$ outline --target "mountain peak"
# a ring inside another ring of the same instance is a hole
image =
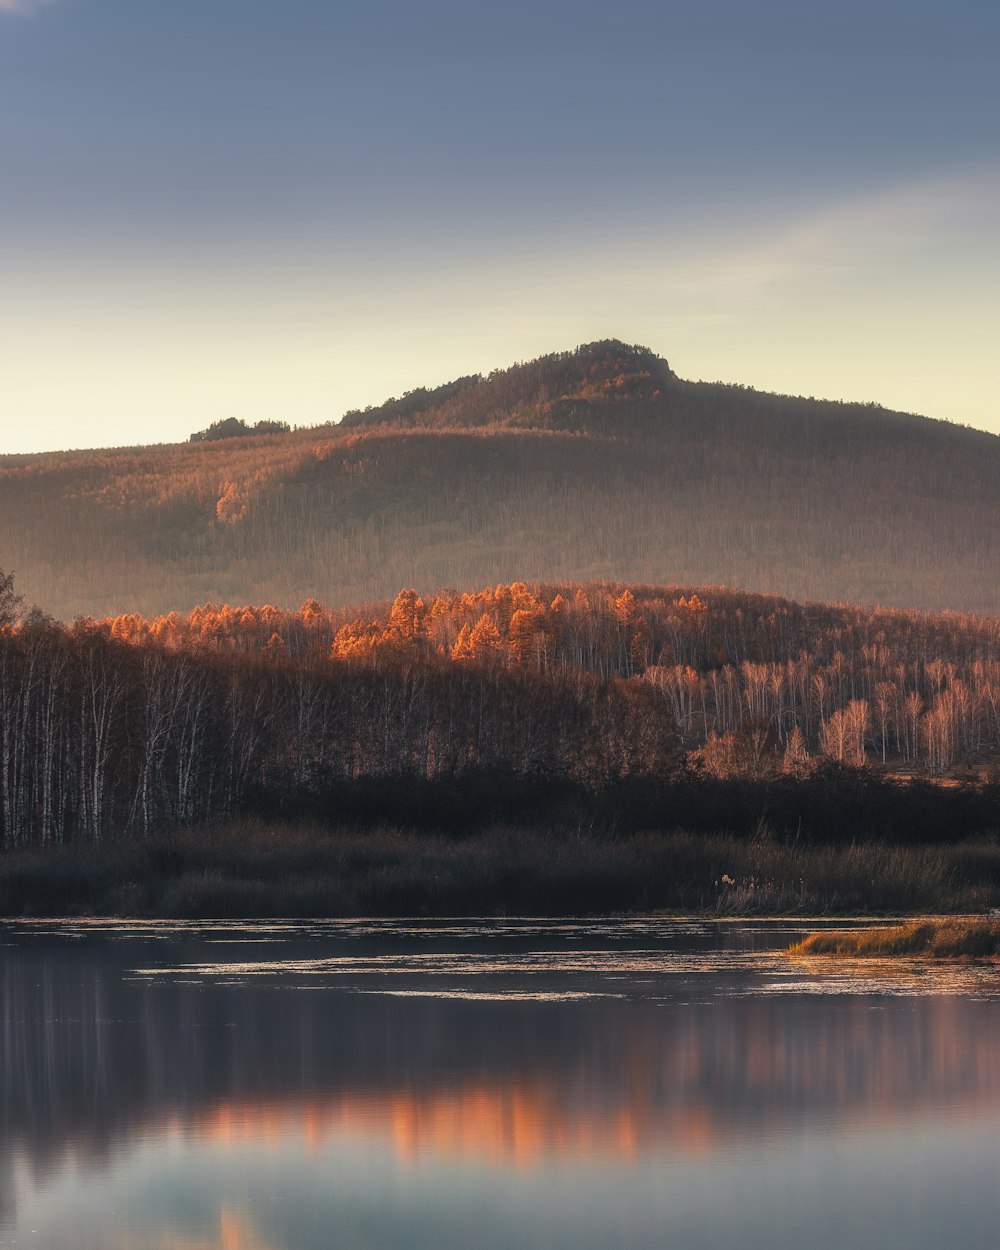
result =
[[[675,378],[666,361],[647,348],[611,339],[592,342],[565,352],[554,353],[483,375],[466,376],[430,390],[421,387],[374,408],[346,413],[341,424],[347,427],[397,426],[435,428],[462,428],[503,425],[518,428],[561,430],[598,430],[621,418],[622,402],[655,401]]]

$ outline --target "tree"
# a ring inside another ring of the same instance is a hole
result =
[[[191,434],[189,442],[217,441],[223,439],[261,434],[289,433],[291,428],[288,422],[262,419],[253,426],[248,426],[246,422],[239,418],[226,418],[213,423],[205,429]]]
[[[388,623],[389,630],[400,640],[406,643],[411,643],[422,634],[424,628],[425,604],[414,589],[404,589],[399,592],[390,611]]]
[[[246,518],[248,511],[248,505],[237,484],[231,481],[225,481],[221,487],[221,493],[216,505],[216,513],[219,520],[229,524],[233,524]]]
[[[853,699],[848,702],[846,712],[850,729],[850,762],[857,765],[865,763],[865,744],[870,722],[870,709],[867,699]]]
[[[11,624],[17,619],[19,606],[24,598],[14,592],[14,574],[0,569],[0,627]]]
[[[887,743],[890,729],[895,726],[895,711],[898,700],[898,690],[895,684],[891,682],[878,682],[875,687],[875,698],[874,702],[875,718],[879,736],[882,763],[886,763],[887,753]]]
[[[851,746],[851,723],[845,710],[835,709],[827,719],[820,721],[819,736],[820,746],[825,755],[840,763],[849,761]]]
[[[792,728],[783,757],[782,771],[786,774],[794,776],[803,776],[809,773],[810,767],[809,755],[805,735],[800,725],[796,724]]]
[[[472,630],[468,623],[463,624],[451,651],[451,658],[456,661],[466,661],[475,659],[475,655],[471,640]]]
[[[519,608],[513,612],[508,629],[508,638],[511,655],[517,664],[525,666],[536,656],[536,640],[544,641],[538,613],[532,610]]]

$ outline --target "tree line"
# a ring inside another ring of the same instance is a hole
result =
[[[954,766],[988,766],[1000,748],[1000,618],[805,603],[723,589],[513,582],[474,592],[443,592],[424,598],[411,589],[401,591],[392,603],[355,613],[326,610],[313,598],[296,610],[215,605],[149,619],[129,613],[101,623],[112,637],[138,642],[151,638],[171,648],[354,660],[375,665],[418,658],[496,665],[548,675],[586,673],[601,679],[636,678],[657,690],[669,706],[692,763],[716,775],[755,775],[778,769],[801,771],[820,757],[851,765],[876,764],[942,775]]]
[[[211,424],[205,429],[192,433],[189,438],[189,443],[208,442],[237,437],[247,437],[253,435],[291,433],[290,423],[278,420],[261,419],[251,426],[239,418],[225,418]]]
[[[242,814],[454,829],[484,828],[501,816],[547,828],[741,830],[749,834],[760,820],[780,831],[835,841],[859,835],[947,841],[998,827],[994,762],[1000,739],[1000,622],[996,618],[809,604],[712,588],[518,582],[425,597],[408,588],[383,605],[332,611],[309,599],[297,610],[207,604],[189,613],[147,618],[133,613],[63,625],[22,607],[9,575],[0,574],[0,835],[8,848],[138,837]],[[949,789],[923,782],[958,762],[978,768],[977,784]],[[904,785],[891,778],[902,770],[915,776]]]
[[[529,671],[497,664],[459,664],[431,656],[381,655],[377,663],[305,653],[296,659],[272,648],[254,652],[171,646],[154,637],[125,641],[104,624],[81,621],[67,627],[36,617],[0,627],[0,833],[6,847],[140,835],[223,817],[288,796],[328,793],[335,782],[389,777],[414,782],[460,777],[475,772],[517,777],[558,777],[593,788],[631,776],[662,775],[676,763],[678,740],[668,700],[649,683],[582,673]]]

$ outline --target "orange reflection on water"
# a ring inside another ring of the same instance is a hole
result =
[[[475,1085],[465,1088],[425,1091],[399,1091],[389,1096],[353,1094],[311,1098],[305,1101],[223,1103],[179,1127],[195,1136],[227,1147],[251,1143],[274,1147],[283,1141],[298,1140],[313,1154],[336,1137],[366,1137],[389,1141],[400,1159],[411,1163],[430,1155],[452,1158],[472,1158],[526,1169],[546,1158],[631,1160],[648,1153],[705,1155],[731,1138],[706,1107],[698,1105],[652,1111],[640,1105],[603,1108],[569,1106],[537,1087],[515,1085],[503,1089]]]
[[[38,1167],[49,1168],[63,1150],[101,1164],[128,1135],[200,1137],[226,1147],[247,1143],[317,1152],[334,1138],[378,1141],[406,1162],[429,1156],[487,1160],[525,1169],[546,1158],[630,1160],[651,1155],[691,1156],[818,1126],[851,1129],[908,1118],[1000,1114],[1000,1014],[995,1005],[937,987],[934,997],[851,996],[717,997],[708,1004],[594,1004],[574,1010],[569,1028],[562,1008],[511,1012],[448,1003],[329,999],[293,997],[279,1020],[264,1010],[253,1014],[254,1027],[230,1033],[209,1010],[214,1000],[181,990],[169,1012],[144,1011],[140,1025],[116,1026],[126,1007],[95,1009],[96,989],[53,1008],[38,989],[47,983],[36,968],[14,963],[5,983],[11,1027],[0,1055],[7,1149],[25,1149]],[[338,1047],[312,1047],[328,1028]]]
[[[767,1001],[744,1002],[730,1022],[712,1013],[687,1015],[661,1029],[626,1033],[614,1051],[586,1052],[542,1068],[526,1053],[521,1069],[452,1073],[450,1082],[380,1079],[371,1084],[311,1093],[231,1094],[183,1114],[182,1129],[225,1144],[249,1141],[273,1144],[293,1137],[315,1152],[334,1136],[376,1138],[391,1145],[398,1157],[409,1162],[428,1155],[483,1159],[524,1168],[548,1157],[630,1160],[647,1154],[704,1155],[745,1139],[792,1133],[808,1123],[851,1129],[916,1116],[996,1114],[1000,1107],[1000,1015],[957,998],[941,998],[889,1013],[854,1002],[814,1003],[804,1028],[791,1027]]]
[[[247,1216],[239,1215],[224,1205],[220,1210],[218,1233],[205,1233],[192,1236],[169,1225],[145,1232],[108,1228],[104,1234],[103,1250],[280,1250],[273,1243],[260,1239]]]
[[[633,1158],[665,1133],[674,1148],[699,1149],[709,1139],[705,1115],[698,1113],[657,1125],[634,1107],[609,1108],[604,1114],[588,1107],[570,1108],[540,1087],[527,1083],[498,1088],[480,1084],[446,1090],[398,1091],[388,1095],[349,1094],[315,1097],[299,1102],[225,1102],[181,1126],[196,1136],[227,1146],[250,1142],[272,1145],[289,1138],[299,1138],[310,1151],[317,1151],[333,1137],[362,1135],[390,1141],[399,1157],[410,1162],[430,1153],[450,1157],[473,1157],[526,1167],[547,1156]]]
[[[272,1250],[269,1246],[259,1239],[248,1222],[224,1206],[220,1212],[220,1229],[219,1250]]]

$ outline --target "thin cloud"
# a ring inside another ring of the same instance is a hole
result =
[[[995,235],[992,225],[1000,208],[1000,175],[990,169],[978,169],[889,187],[868,195],[844,200],[747,241],[743,246],[721,250],[714,239],[687,242],[689,257],[675,267],[666,279],[676,292],[731,304],[758,300],[765,293],[794,282],[829,282],[835,274],[860,273],[882,266],[898,257],[926,252],[954,256],[972,246],[970,239],[984,233]]]
[[[0,14],[30,15],[53,2],[53,0],[0,0]]]

